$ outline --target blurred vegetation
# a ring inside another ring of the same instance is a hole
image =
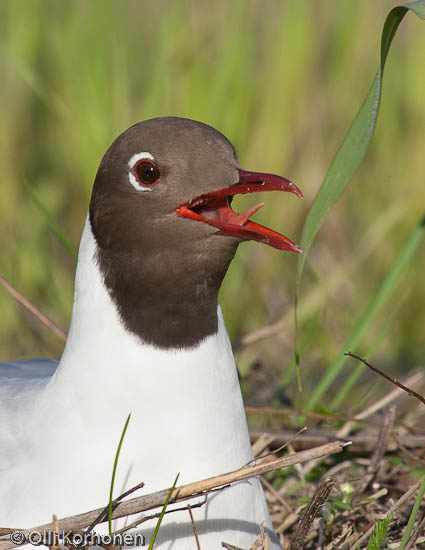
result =
[[[303,203],[290,196],[268,194],[256,219],[298,241],[307,211],[337,149],[368,90],[378,66],[382,24],[394,1],[274,0],[161,1],[154,3],[143,0],[109,1],[3,0],[0,4],[0,118],[3,124],[0,139],[1,190],[0,199],[0,273],[60,326],[68,328],[73,296],[74,257],[54,234],[33,198],[39,199],[71,243],[77,248],[95,173],[103,153],[117,135],[136,121],[163,115],[185,116],[208,123],[222,131],[235,145],[243,168],[279,173],[294,180],[306,195]],[[305,388],[298,405],[305,405],[312,389],[347,337],[356,319],[372,299],[400,248],[424,213],[425,199],[425,28],[415,16],[407,16],[396,36],[385,72],[382,104],[375,137],[365,161],[325,223],[308,256],[300,300],[301,339],[307,333],[302,360]],[[221,301],[232,341],[285,317],[284,329],[239,352],[241,372],[247,374],[258,357],[281,379],[293,353],[293,304],[296,258],[255,243],[242,244],[222,288]],[[399,374],[423,362],[425,313],[424,248],[422,244],[386,307],[358,350],[361,355],[375,346],[372,360]],[[61,355],[61,343],[0,289],[0,359]],[[365,373],[358,384],[363,396],[376,379]],[[242,209],[252,204],[252,198],[240,196],[235,204]],[[296,389],[295,381],[289,376],[286,384]]]

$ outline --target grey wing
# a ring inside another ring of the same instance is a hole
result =
[[[51,377],[54,373],[58,365],[59,361],[55,359],[43,358],[37,358],[29,360],[6,362],[0,362],[0,382],[2,383],[8,380],[12,380],[33,381]]]
[[[15,409],[21,407],[25,407],[45,386],[51,378],[56,370],[58,364],[58,360],[40,358],[30,360],[0,363],[0,419],[4,411],[9,408]]]
[[[16,460],[21,445],[23,441],[28,424],[33,417],[38,398],[42,391],[56,371],[59,361],[51,359],[38,358],[24,361],[8,362],[0,362],[0,470],[6,468]]]

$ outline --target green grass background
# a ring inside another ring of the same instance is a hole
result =
[[[254,218],[298,241],[307,211],[337,149],[368,90],[379,63],[380,36],[385,16],[397,2],[361,0],[239,0],[193,1],[27,0],[3,0],[0,4],[0,150],[1,181],[0,204],[0,273],[63,328],[68,328],[72,304],[75,261],[54,234],[32,198],[28,185],[77,248],[95,173],[103,153],[117,135],[134,122],[160,115],[186,116],[213,125],[229,137],[236,147],[242,167],[254,170],[275,172],[295,180],[306,196],[303,203],[289,195],[265,194],[265,206]],[[300,405],[307,403],[310,392],[337,353],[357,319],[374,295],[406,238],[425,211],[425,28],[418,18],[408,15],[397,34],[385,70],[383,98],[375,136],[364,163],[324,224],[308,256],[300,298],[301,336],[309,334],[302,356],[305,389]],[[231,338],[235,341],[245,334],[285,318],[284,329],[239,353],[240,368],[246,375],[255,359],[261,358],[279,379],[293,354],[292,310],[297,258],[256,243],[242,244],[222,288],[221,300]],[[375,347],[373,362],[399,375],[423,363],[425,312],[424,247],[422,243],[387,305],[359,347],[360,355]],[[62,344],[26,312],[0,287],[0,359],[61,355]],[[356,386],[363,395],[375,379],[365,374]],[[238,197],[236,206],[241,209],[253,204],[253,197]],[[352,362],[335,382],[336,388],[354,369]],[[293,378],[285,381],[296,388]]]

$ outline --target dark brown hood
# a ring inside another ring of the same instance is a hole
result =
[[[184,348],[196,346],[199,342],[217,331],[217,300],[219,288],[238,245],[242,239],[266,240],[259,237],[258,231],[267,230],[292,244],[296,252],[298,248],[288,239],[249,220],[249,216],[239,219],[241,229],[227,232],[210,223],[215,214],[207,213],[203,221],[179,212],[183,205],[189,208],[199,197],[216,195],[216,205],[223,210],[229,208],[224,190],[241,182],[241,170],[230,142],[214,128],[191,120],[171,117],[146,120],[133,126],[119,136],[106,153],[99,167],[94,184],[89,213],[92,230],[98,247],[97,260],[107,288],[127,329],[146,342],[162,348]],[[138,171],[141,161],[149,172],[152,164],[156,171],[149,181],[139,181]],[[130,166],[131,159],[138,159],[134,166]],[[250,236],[247,224],[252,224]],[[281,178],[281,185],[288,181]]]

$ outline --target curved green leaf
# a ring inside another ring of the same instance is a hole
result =
[[[380,105],[383,73],[386,60],[391,44],[398,27],[409,9],[419,17],[425,20],[425,0],[417,0],[394,8],[390,11],[384,24],[381,40],[381,60],[379,69],[368,94],[353,122],[340,147],[315,198],[305,223],[300,243],[304,253],[298,257],[297,276],[297,296],[299,293],[300,283],[307,255],[313,241],[329,211],[335,204],[361,163],[368,149],[373,136]]]
[[[173,484],[171,488],[170,488],[163,506],[152,536],[152,538],[149,545],[148,550],[152,550],[154,546],[159,529],[164,516],[165,512],[177,483],[180,473],[178,473]]]
[[[406,529],[403,535],[400,545],[400,550],[404,550],[408,543],[413,530],[414,525],[419,515],[419,512],[424,495],[425,491],[425,477],[423,477],[419,488],[418,494],[407,524]]]
[[[108,508],[108,516],[109,534],[112,535],[112,511],[113,491],[118,461],[122,445],[128,425],[131,417],[131,412],[128,416],[123,429],[117,450],[115,457],[112,476],[110,488],[110,492]]]

